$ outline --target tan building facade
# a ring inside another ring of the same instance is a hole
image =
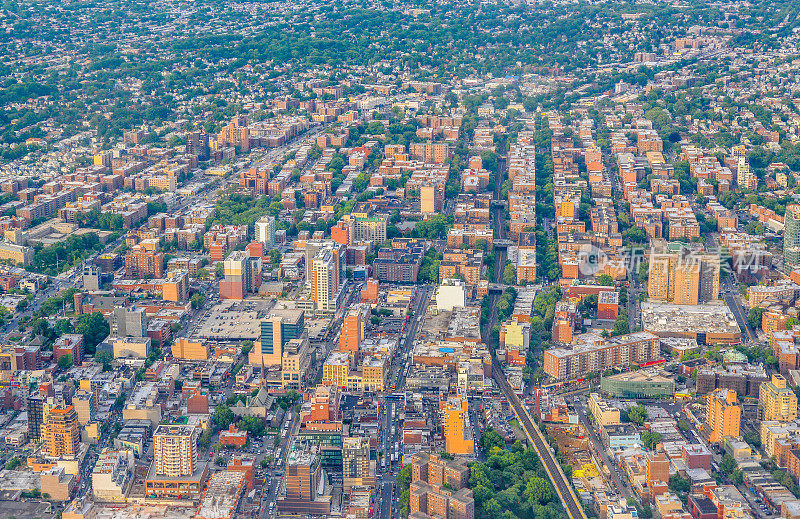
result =
[[[766,421],[791,422],[797,418],[798,404],[797,397],[793,390],[787,387],[787,381],[781,374],[773,374],[770,382],[762,384],[759,388],[759,407],[761,414],[761,420]]]
[[[660,340],[657,335],[647,332],[637,332],[630,334],[604,339],[598,335],[590,333],[579,335],[573,340],[573,344],[567,347],[549,349],[544,352],[543,364],[545,373],[556,379],[563,380],[580,377],[592,372],[600,371],[614,367],[624,367],[636,363],[641,363],[660,358]]]
[[[194,473],[198,459],[197,436],[197,429],[189,426],[160,425],[153,434],[154,452],[155,474],[160,476],[175,477],[190,476]]]
[[[649,263],[648,293],[649,297],[656,300],[671,301],[677,304],[694,305],[719,299],[720,271],[720,255],[691,253],[682,250],[677,252],[658,253],[654,252],[650,254]]]
[[[343,481],[344,490],[348,491],[355,486],[370,486],[374,485],[374,481],[375,471],[370,459],[370,453],[369,438],[365,437],[344,437],[342,441]]]
[[[444,143],[424,142],[426,143],[411,143],[409,146],[409,152],[412,157],[428,162],[439,164],[444,163],[450,155],[450,144]]]
[[[46,450],[49,456],[60,458],[66,458],[73,457],[78,453],[80,442],[80,423],[76,412],[73,406],[55,407],[48,412],[45,430]]]
[[[617,425],[621,423],[621,414],[619,409],[611,406],[596,393],[591,393],[589,400],[589,409],[596,423],[601,426],[613,425]]]
[[[201,342],[191,341],[185,338],[179,338],[172,344],[171,348],[172,356],[177,359],[188,360],[207,360],[209,352],[207,346]]]
[[[706,399],[707,406],[706,413],[706,423],[709,433],[709,438],[711,442],[716,443],[722,442],[726,437],[738,437],[740,433],[741,411],[736,392],[728,389],[718,389],[708,395]]]

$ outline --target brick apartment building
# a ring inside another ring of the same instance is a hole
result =
[[[441,517],[451,519],[474,519],[475,509],[472,491],[468,488],[469,469],[465,462],[444,460],[435,454],[418,453],[412,457],[412,481],[410,487],[410,516],[421,519],[429,517]]]
[[[141,278],[145,277],[162,278],[164,274],[163,257],[163,253],[154,251],[148,251],[138,246],[125,255],[125,262],[126,276],[134,278]]]

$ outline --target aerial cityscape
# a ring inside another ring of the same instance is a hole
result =
[[[800,3],[796,0],[538,0],[285,0],[3,0],[0,11],[0,519],[800,519]]]

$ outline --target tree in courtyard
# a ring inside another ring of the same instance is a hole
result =
[[[97,345],[107,337],[111,328],[101,312],[94,312],[90,314],[83,314],[79,316],[75,329],[75,333],[80,334],[84,336],[84,343],[86,354],[94,354]]]
[[[647,431],[641,434],[641,440],[643,445],[649,450],[654,450],[655,448],[662,439],[662,435],[660,433],[649,431]]]
[[[217,426],[221,429],[227,429],[232,422],[234,418],[234,414],[227,405],[221,404],[216,407],[214,412],[212,416],[212,419]]]
[[[719,466],[721,472],[727,475],[731,475],[736,468],[737,468],[737,464],[735,458],[729,454],[725,454],[722,459]]]
[[[628,417],[631,422],[641,427],[648,420],[648,415],[645,407],[641,405],[631,407],[628,411]]]
[[[72,354],[66,354],[59,357],[58,364],[59,368],[66,370],[73,366],[73,358]]]

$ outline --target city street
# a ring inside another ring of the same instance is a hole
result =
[[[609,457],[597,433],[597,428],[591,423],[584,406],[586,395],[582,394],[582,403],[577,406],[577,411],[579,418],[585,429],[589,434],[591,440],[594,453],[600,457],[599,460],[601,467],[609,467],[610,475],[617,489],[621,491],[623,497],[628,498],[634,496],[627,483],[623,484],[624,475],[620,474],[618,465]]]
[[[758,342],[757,336],[748,323],[745,311],[739,299],[740,298],[738,290],[739,286],[733,281],[731,277],[726,277],[722,289],[723,293],[723,298],[733,314],[740,328],[744,332],[742,336],[743,342],[756,343]]]
[[[794,0],[708,4],[692,2],[344,2],[22,2],[11,0],[0,9],[5,37],[0,70],[0,299],[2,328],[0,414],[6,514],[25,519],[163,517],[174,519],[400,518],[499,519],[675,516],[714,519],[800,519],[799,327],[800,279],[800,2]],[[408,502],[401,471],[415,459],[416,486]]]

